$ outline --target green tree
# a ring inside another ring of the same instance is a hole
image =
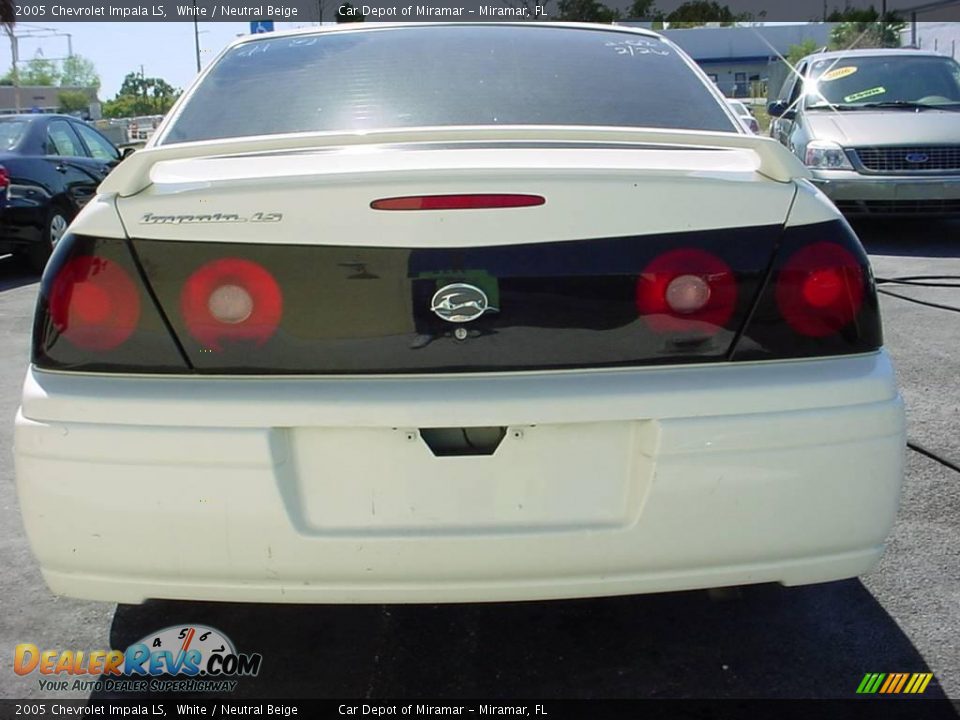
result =
[[[799,44],[795,44],[790,46],[786,59],[791,66],[796,66],[802,58],[817,51],[819,47],[813,39],[808,38]]]
[[[836,24],[831,31],[829,48],[842,50],[858,48],[901,47],[901,32],[907,25],[894,13],[887,13],[883,18],[872,6],[864,10],[849,8],[842,11],[836,10],[827,16],[827,20]]]
[[[60,70],[56,62],[46,59],[41,56],[37,56],[28,61],[25,67],[19,69],[18,78],[19,85],[24,86],[53,86],[59,84],[60,74]]]
[[[105,101],[102,106],[102,113],[104,117],[111,118],[124,118],[147,114],[154,114],[149,112],[144,112],[141,104],[138,98],[134,96],[123,96],[118,94],[114,99]]]
[[[557,7],[558,12],[556,20],[564,21],[610,23],[619,20],[621,16],[619,10],[612,9],[597,0],[559,0]]]
[[[60,67],[61,72],[59,85],[69,87],[91,87],[100,89],[100,78],[92,61],[80,55],[74,55],[64,59]]]
[[[132,71],[126,75],[120,90],[114,99],[106,101],[103,106],[103,116],[114,118],[144,115],[159,115],[167,112],[179,96],[180,92],[161,78],[146,77]]]
[[[655,0],[634,0],[628,10],[628,17],[634,18],[655,19],[662,19],[663,15],[656,7]]]
[[[65,113],[82,112],[88,111],[90,103],[90,99],[87,93],[79,90],[65,90],[60,92],[58,96],[59,108],[59,112]]]
[[[730,26],[741,20],[752,19],[750,15],[738,15],[732,12],[728,6],[720,4],[714,0],[688,0],[666,16],[670,29],[702,26],[709,22],[718,22],[722,26]]]

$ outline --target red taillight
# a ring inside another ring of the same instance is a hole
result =
[[[723,260],[704,250],[687,248],[669,251],[658,256],[648,264],[638,278],[636,288],[636,304],[638,311],[651,329],[657,332],[694,332],[700,334],[713,334],[729,321],[734,311],[737,295],[736,281],[733,272]]]
[[[8,188],[11,183],[9,174],[7,170],[4,166],[0,165],[0,190],[4,190]]]
[[[80,256],[72,259],[61,269],[52,283],[49,299],[49,312],[54,327],[72,344],[82,349],[103,351],[116,348],[132,335],[141,316],[140,294],[135,283],[126,271],[113,261],[95,256]]]
[[[798,333],[813,337],[822,337],[835,333],[853,320],[862,306],[864,293],[862,268],[853,254],[838,244],[827,242],[817,242],[800,249],[786,261],[776,280],[776,300],[780,311],[787,323]]]
[[[261,344],[267,341],[275,332],[282,316],[283,302],[282,292],[274,277],[259,264],[239,258],[227,258],[207,263],[194,272],[188,279],[181,294],[181,311],[188,330],[193,337],[208,349],[221,350],[221,342],[238,340],[251,341]]]
[[[536,206],[545,204],[545,198],[537,195],[519,194],[451,194],[445,195],[411,196],[380,199],[372,201],[370,207],[377,210],[442,210],[508,208]]]

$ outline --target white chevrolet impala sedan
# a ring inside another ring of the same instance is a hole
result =
[[[904,417],[889,358],[883,348],[875,285],[864,249],[836,209],[808,182],[806,169],[776,141],[748,134],[705,75],[677,46],[651,32],[609,26],[439,23],[339,27],[243,38],[225,50],[176,105],[149,144],[115,170],[61,240],[43,276],[34,325],[32,355],[16,425],[16,473],[25,527],[46,581],[56,594],[134,603],[150,598],[352,603],[522,600],[627,594],[769,582],[795,585],[858,576],[876,564],[896,513],[903,471]]]

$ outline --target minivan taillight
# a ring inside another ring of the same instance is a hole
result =
[[[11,182],[8,170],[4,166],[0,165],[0,192],[6,192],[10,186]]]

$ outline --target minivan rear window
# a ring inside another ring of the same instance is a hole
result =
[[[655,37],[612,30],[510,26],[437,25],[327,32],[261,39],[233,47],[213,67],[184,105],[161,142],[170,143],[258,135],[318,131],[341,131],[428,126],[523,124],[649,127],[736,132],[736,127],[702,80],[672,46]]]

